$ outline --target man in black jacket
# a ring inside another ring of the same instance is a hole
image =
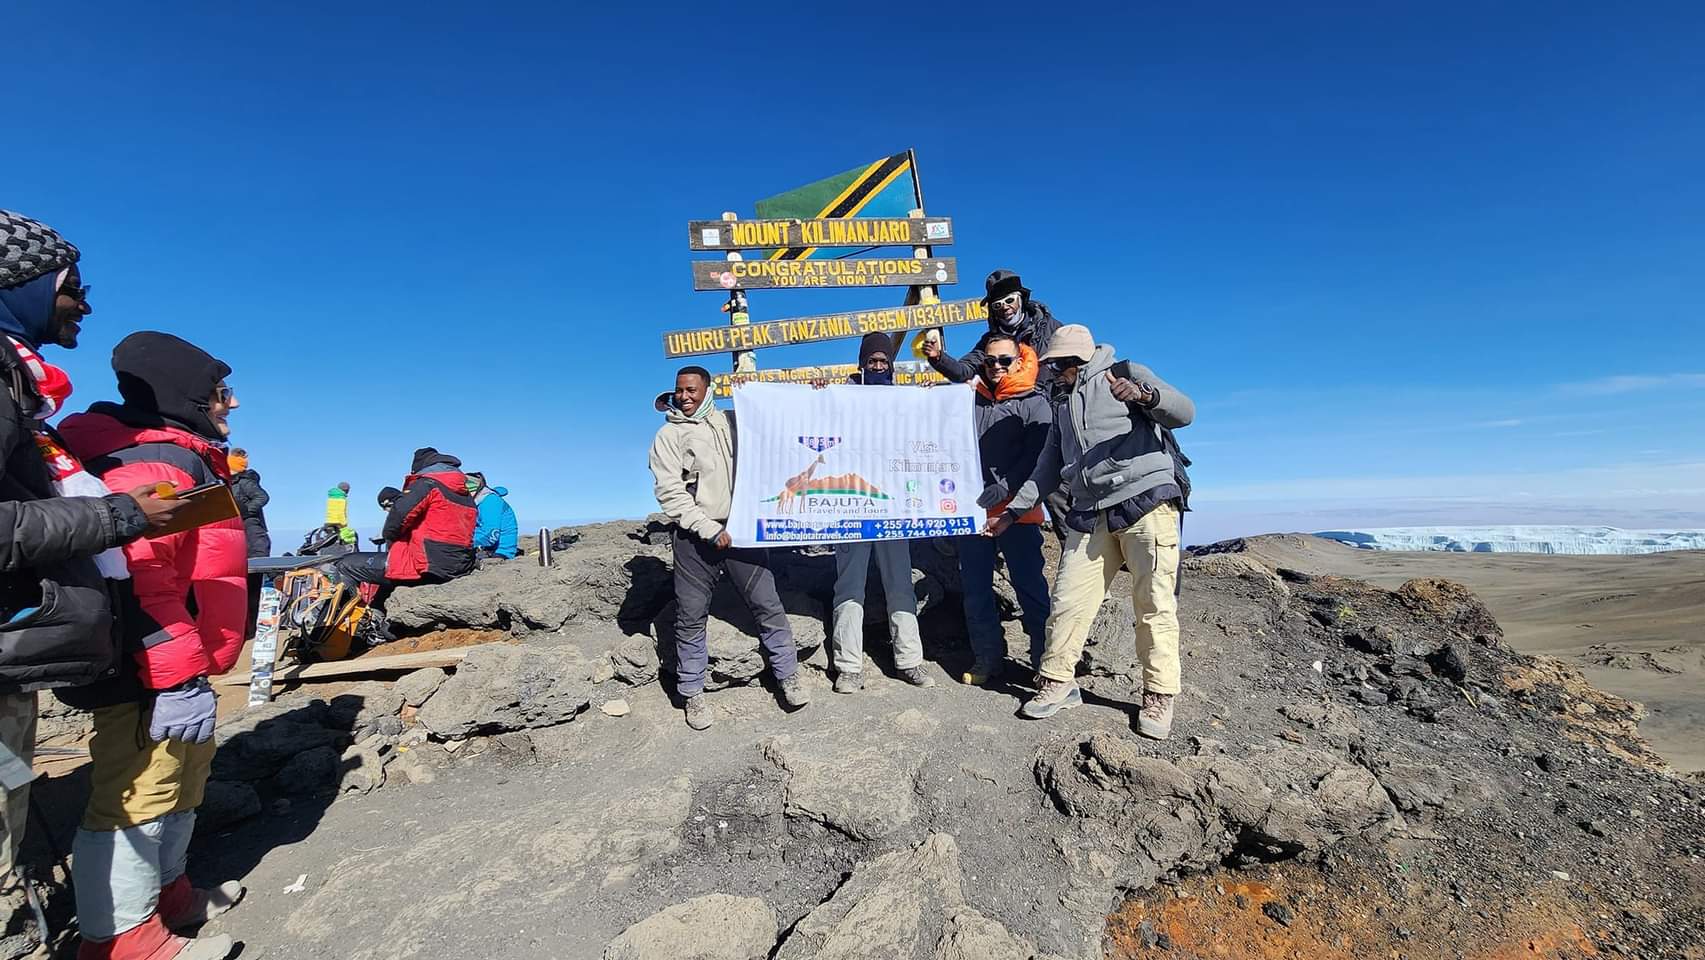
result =
[[[970,382],[983,371],[987,343],[992,336],[1005,336],[1033,349],[1038,357],[1046,352],[1054,332],[1061,326],[1045,304],[1033,299],[1019,276],[1010,270],[997,269],[986,278],[984,304],[989,310],[988,329],[972,350],[957,360],[945,354],[940,340],[932,338],[925,341],[923,351],[930,365],[950,381],[957,383]],[[1053,372],[1045,368],[1039,374],[1036,386],[1046,397],[1052,384]]]
[[[29,894],[14,867],[26,815],[36,723],[36,690],[85,685],[117,674],[120,635],[114,628],[113,583],[129,576],[119,548],[153,527],[163,526],[181,502],[159,500],[148,490],[113,495],[65,451],[45,422],[71,393],[65,372],[42,360],[36,350],[47,344],[75,347],[83,318],[92,313],[77,265],[79,251],[44,224],[0,209],[0,397],[0,918],[0,939],[20,933],[34,912],[23,907]]]
[[[246,450],[233,447],[228,456],[228,462],[233,472],[232,492],[244,524],[249,557],[268,557],[271,552],[271,543],[263,508],[269,503],[270,497],[261,484],[261,479],[257,471],[250,467]]]

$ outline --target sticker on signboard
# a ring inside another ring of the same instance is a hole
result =
[[[737,285],[738,279],[732,272],[724,272],[719,275],[719,282],[722,287],[728,289],[732,289]]]
[[[719,228],[701,228],[701,244],[708,247],[720,246],[720,232]]]
[[[926,225],[926,238],[932,240],[940,240],[949,237],[949,227],[947,223],[939,222],[933,222]]]
[[[944,269],[938,269],[935,273],[935,279],[939,282],[946,282],[948,278],[948,272]]]

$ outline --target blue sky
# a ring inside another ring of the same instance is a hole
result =
[[[524,526],[645,513],[654,506],[643,455],[657,421],[648,399],[672,379],[660,332],[721,322],[720,295],[691,291],[683,225],[907,147],[917,149],[929,213],[954,217],[964,296],[995,266],[1015,268],[1064,321],[1080,322],[1197,398],[1199,422],[1180,438],[1195,460],[1199,513],[1186,537],[1413,522],[1608,522],[1631,526],[1705,526],[1705,73],[1697,69],[1705,12],[1690,4],[1122,5],[1059,14],[1052,5],[902,8],[858,14],[830,5],[394,5],[387,11],[311,1],[263,12],[226,4],[87,4],[69,21],[59,5],[27,0],[8,9],[8,60],[34,66],[35,114],[15,103],[0,169],[0,204],[50,222],[81,246],[95,309],[79,351],[55,353],[79,385],[73,408],[111,395],[110,346],[136,328],[176,331],[228,360],[243,407],[233,419],[274,497],[270,520],[292,539],[317,520],[326,487],[350,480],[359,523],[377,527],[373,491],[400,478],[416,445],[436,444],[510,487]],[[759,320],[892,302],[893,291],[753,293]],[[763,352],[765,366],[850,359],[850,342]]]

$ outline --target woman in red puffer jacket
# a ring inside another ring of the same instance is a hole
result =
[[[207,960],[229,953],[229,937],[185,939],[170,932],[195,926],[234,904],[243,891],[234,881],[212,890],[194,890],[184,872],[187,850],[215,750],[212,738],[217,702],[207,678],[229,671],[242,649],[247,608],[247,542],[242,520],[234,517],[186,531],[136,540],[124,548],[136,601],[125,617],[124,642],[141,690],[94,709],[91,798],[74,845],[73,871],[82,939],[78,960]],[[226,382],[230,367],[191,344],[166,333],[131,334],[115,348],[112,360],[123,404],[99,403],[59,425],[67,446],[94,473],[121,490],[164,481],[179,489],[232,480],[226,456],[227,417],[239,404]]]

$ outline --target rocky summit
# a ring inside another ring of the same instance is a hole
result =
[[[1700,782],[1674,776],[1637,735],[1640,706],[1594,690],[1568,665],[1512,652],[1485,606],[1451,581],[1414,580],[1394,590],[1271,567],[1231,545],[1183,562],[1184,689],[1172,740],[1156,744],[1132,732],[1139,691],[1124,574],[1101,609],[1081,671],[1085,705],[1040,722],[1016,716],[1031,681],[1020,668],[991,690],[955,682],[968,663],[951,540],[912,544],[932,689],[895,679],[882,626],[872,618],[863,692],[831,696],[824,643],[832,559],[823,550],[780,553],[775,560],[814,702],[789,713],[763,674],[750,616],[723,583],[711,625],[712,729],[689,731],[671,689],[671,586],[666,531],[651,521],[560,530],[555,564],[497,563],[446,586],[397,591],[392,620],[405,631],[475,630],[503,640],[472,648],[460,665],[338,687],[301,686],[219,728],[220,749],[191,867],[207,879],[244,878],[250,898],[211,924],[270,957],[331,958],[844,958],[1343,957],[1699,957],[1705,929],[1705,817]],[[1009,648],[1020,657],[1026,641],[1009,619]]]

